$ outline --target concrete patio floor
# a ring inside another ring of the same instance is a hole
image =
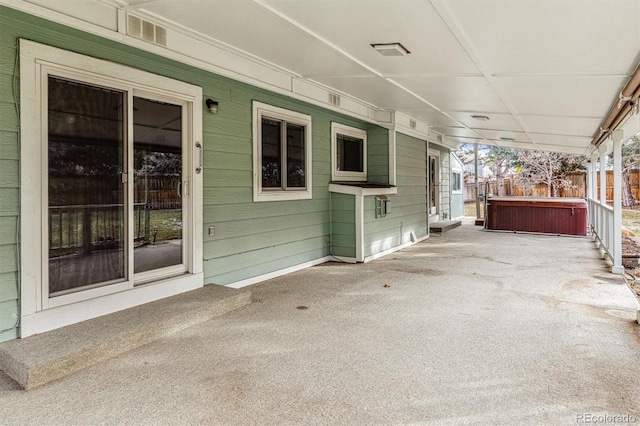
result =
[[[640,424],[640,326],[635,322],[637,303],[621,277],[612,275],[590,239],[485,232],[467,222],[461,227],[375,261],[359,265],[329,263],[253,286],[254,303],[27,392],[18,389],[5,377],[0,379],[0,424],[274,424],[574,424],[589,415],[621,415]]]

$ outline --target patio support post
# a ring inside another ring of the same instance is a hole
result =
[[[613,218],[613,260],[612,273],[617,274],[621,274],[625,271],[622,262],[622,165],[621,148],[623,140],[623,130],[617,130],[612,132],[613,148],[613,207],[614,211]]]
[[[606,176],[607,156],[606,149],[607,147],[605,143],[602,143],[599,148],[599,154],[600,176],[600,193],[599,198],[600,204],[605,205],[607,201],[606,198]]]
[[[591,176],[591,181],[589,182],[590,190],[589,196],[592,200],[596,200],[598,196],[597,195],[597,165],[598,157],[595,151],[592,155],[591,160],[592,171]]]
[[[586,193],[585,195],[587,199],[592,199],[592,190],[593,192],[592,185],[592,176],[594,171],[593,168],[593,163],[591,158],[590,158],[587,165],[586,184]]]
[[[475,188],[476,210],[476,219],[480,219],[480,211],[479,188],[479,181],[478,170],[479,166],[478,153],[478,145],[477,142],[474,146],[474,161],[475,183]]]

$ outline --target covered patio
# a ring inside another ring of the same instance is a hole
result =
[[[640,333],[636,321],[637,301],[621,276],[612,274],[590,237],[562,237],[482,231],[467,218],[463,226],[370,263],[355,265],[327,263],[252,286],[253,303],[25,393],[6,378],[0,379],[0,423],[23,424],[45,423],[192,424],[560,424],[583,422],[595,416],[616,416],[629,422],[640,421]]]

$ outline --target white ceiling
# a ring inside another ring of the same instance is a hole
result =
[[[488,143],[578,153],[584,152],[640,58],[640,0],[179,0],[112,0],[127,9],[211,39],[299,76],[348,94],[381,108],[398,111],[424,122],[455,141]],[[369,44],[400,42],[412,53],[404,57],[385,57],[376,52]],[[471,118],[471,114],[487,115],[490,121],[478,121]],[[514,142],[501,142],[500,137],[515,138]]]

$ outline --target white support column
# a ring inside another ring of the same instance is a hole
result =
[[[613,176],[614,180],[613,191],[613,207],[614,211],[613,222],[613,260],[612,273],[617,274],[621,274],[625,271],[622,265],[622,178],[622,165],[621,148],[623,140],[623,130],[617,130],[612,133],[613,147]]]
[[[587,193],[584,195],[589,199],[593,199],[593,176],[594,168],[593,159],[589,157],[589,161],[587,164],[587,181],[585,182],[587,186]]]
[[[606,150],[607,146],[604,142],[599,148],[599,156],[600,178],[600,191],[599,200],[601,204],[606,205],[606,178],[607,156]]]
[[[592,154],[591,161],[592,168],[591,181],[589,182],[590,188],[591,186],[590,197],[591,199],[596,200],[598,196],[597,193],[597,166],[598,156],[595,152]]]

